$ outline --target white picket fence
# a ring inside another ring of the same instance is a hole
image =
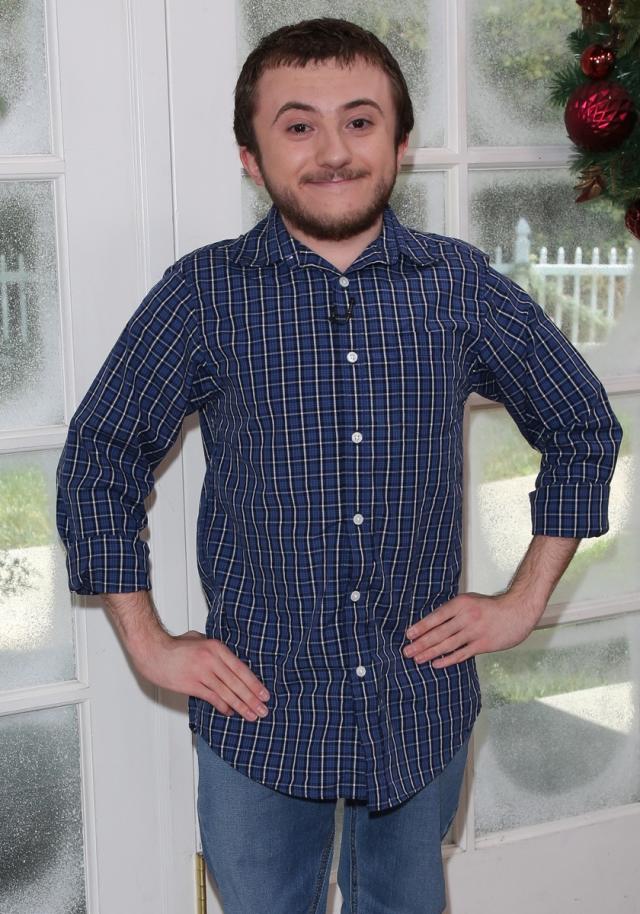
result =
[[[558,247],[555,262],[550,262],[547,247],[541,247],[537,256],[532,254],[530,240],[531,229],[526,219],[520,218],[516,230],[515,255],[513,263],[505,263],[502,258],[502,248],[496,248],[494,262],[495,268],[509,275],[522,286],[527,289],[575,345],[587,343],[596,344],[603,341],[628,295],[633,266],[633,249],[629,246],[626,250],[624,260],[620,260],[617,249],[613,247],[609,250],[607,262],[601,262],[599,247],[592,248],[590,261],[584,262],[582,247],[576,247],[572,262],[567,262],[565,249]]]

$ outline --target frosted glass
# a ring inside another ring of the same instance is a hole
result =
[[[411,147],[445,146],[446,102],[445,47],[445,4],[436,0],[412,0],[391,4],[378,0],[249,0],[239,0],[238,7],[239,19],[238,72],[246,57],[262,36],[282,26],[303,20],[326,16],[347,19],[372,32],[387,45],[402,69],[414,107],[415,126],[411,136]]]
[[[504,408],[477,408],[471,411],[469,443],[469,517],[471,526],[468,568],[470,590],[485,593],[496,593],[506,588],[532,538],[529,492],[533,490],[541,459],[540,453],[529,446]],[[590,599],[614,599],[640,589],[640,563],[638,559],[638,543],[640,539],[639,483],[637,454],[640,429],[640,397],[636,395],[610,395],[611,405],[623,428],[623,440],[611,486],[609,508],[609,531],[601,536],[582,539],[572,560],[553,592],[551,602],[574,602]]]
[[[511,146],[568,143],[561,110],[550,105],[547,99],[551,74],[568,62],[566,36],[580,25],[579,11],[574,0],[547,0],[543,3],[530,0],[467,0],[468,16],[468,140],[470,145]]]
[[[57,275],[56,240],[53,187],[49,181],[0,181],[0,429],[11,429],[56,424],[64,422],[60,323]]]
[[[575,203],[574,180],[565,168],[552,169],[475,170],[470,173],[470,240],[489,254],[494,265],[529,291],[598,373],[608,377],[640,372],[640,331],[636,303],[640,294],[640,279],[636,265],[640,257],[640,245],[624,227],[623,213],[602,200],[580,205]]]
[[[411,228],[444,234],[445,218],[446,179],[443,172],[403,172],[399,174],[390,200],[390,204],[401,222]],[[247,231],[267,214],[272,201],[263,187],[255,185],[249,177],[243,175],[242,188],[243,230]]]
[[[401,223],[409,227],[424,232],[433,232],[441,234],[445,233],[445,213],[446,179],[444,172],[400,172],[390,202]]]
[[[0,717],[0,802],[3,824],[0,830],[0,910],[9,914],[86,914],[82,816],[80,753],[77,713],[74,705]]]
[[[0,689],[13,689],[75,678],[75,657],[70,596],[68,589],[64,552],[55,529],[55,475],[58,453],[50,451],[0,456]]]
[[[640,669],[640,614],[631,614],[596,622],[559,626],[533,632],[523,644],[508,651],[478,655],[477,664],[483,695],[483,709],[475,728],[475,769],[474,784],[476,833],[480,835],[571,817],[592,811],[640,801],[640,725],[638,676]]]
[[[0,155],[43,154],[51,152],[49,99],[45,36],[45,23],[44,0],[4,0],[0,4],[0,59],[2,63],[2,80],[0,86]]]

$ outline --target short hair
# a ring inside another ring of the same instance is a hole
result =
[[[256,104],[256,88],[263,71],[284,66],[304,67],[306,63],[333,60],[347,67],[358,58],[382,69],[390,79],[396,115],[395,144],[397,148],[414,126],[413,107],[405,79],[398,63],[385,44],[372,33],[347,20],[326,17],[307,20],[280,28],[263,37],[245,61],[235,86],[234,132],[238,145],[246,147],[255,155],[259,153],[253,122]]]

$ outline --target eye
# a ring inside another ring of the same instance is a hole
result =
[[[302,135],[306,132],[309,125],[302,123],[295,123],[297,124],[290,125],[287,129],[288,132],[291,132],[297,135]]]
[[[352,119],[351,124],[359,129],[361,129],[367,126],[371,125],[371,121],[363,117]]]

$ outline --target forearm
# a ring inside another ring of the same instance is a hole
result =
[[[213,705],[225,715],[232,715],[236,710],[249,721],[255,721],[258,715],[268,714],[268,708],[262,703],[270,698],[269,691],[248,666],[224,644],[199,632],[191,630],[181,635],[172,635],[166,631],[154,607],[148,590],[126,593],[103,593],[102,599],[123,643],[138,672],[157,686],[183,695],[199,697]]]
[[[581,540],[580,538],[541,535],[537,533],[532,539],[526,552],[505,592],[523,601],[535,616],[534,623],[540,618],[556,585],[571,561]]]
[[[443,668],[463,661],[474,655],[508,649],[522,642],[533,630],[543,613],[552,591],[571,560],[581,539],[535,534],[507,589],[497,594],[487,595],[470,592],[461,594],[432,611],[407,630],[406,635],[413,643],[402,649],[405,656],[414,657],[418,663],[429,661],[437,668]]]
[[[104,593],[102,598],[106,608],[127,651],[136,662],[142,661],[151,648],[169,640],[171,636],[167,632],[157,614],[148,590],[126,593]]]

